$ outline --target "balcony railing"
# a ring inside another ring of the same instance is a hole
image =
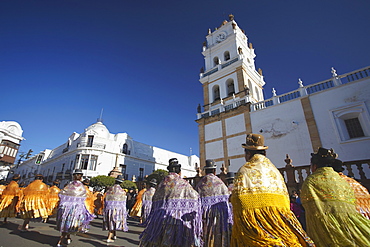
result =
[[[94,144],[86,143],[78,143],[77,146],[78,148],[83,147],[87,147],[99,149],[105,149],[106,145],[107,144],[97,143],[92,143]]]
[[[290,194],[294,190],[300,191],[302,185],[305,180],[311,173],[310,169],[310,165],[296,166],[287,163],[285,167],[278,169],[283,176]],[[344,174],[357,180],[370,191],[370,159],[367,160],[361,160],[344,162],[343,165],[345,169]],[[202,177],[200,176],[185,178],[194,188]],[[221,173],[217,175],[226,183],[226,173]]]
[[[308,95],[329,89],[340,85],[370,77],[370,66],[365,68],[352,72],[339,76],[336,76],[330,79],[306,86],[299,87],[298,89],[278,96],[275,96],[269,99],[251,104],[250,109],[251,112],[260,110],[275,105],[295,99]],[[207,111],[198,114],[198,119],[202,118],[206,118],[215,115],[219,114],[224,111],[230,110],[239,106],[245,104],[245,102],[249,102],[248,99],[243,99],[241,100],[237,100],[235,104],[229,104],[225,106],[220,105],[218,108],[214,108],[209,111]],[[215,73],[210,70],[206,74],[210,72]]]
[[[210,75],[215,73],[220,70],[240,60],[240,59],[239,55],[221,64],[219,64],[209,70],[205,72],[200,74],[200,77],[203,78]]]
[[[301,87],[296,90],[290,92],[279,96],[275,96],[267,100],[258,102],[251,105],[251,111],[256,111],[274,105],[279,104],[284,102],[315,93],[329,89],[339,85],[344,84],[358,80],[363,79],[370,76],[370,66],[365,68],[352,72],[339,76],[334,77],[330,79],[313,84],[307,86]]]

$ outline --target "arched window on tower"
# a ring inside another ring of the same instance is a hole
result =
[[[228,96],[232,96],[235,92],[234,84],[234,80],[232,79],[228,79],[226,82],[227,90],[227,94]]]
[[[219,58],[218,57],[214,57],[213,62],[214,62],[214,66],[217,66],[219,63]]]
[[[230,55],[229,51],[225,51],[224,54],[224,61],[228,61],[230,59]]]
[[[250,91],[249,92],[250,96],[253,97],[253,90],[254,92],[251,81],[248,79],[248,87]]]
[[[122,153],[127,154],[128,154],[128,145],[125,143],[122,148]]]
[[[259,92],[257,87],[255,87],[256,97],[257,97],[257,101],[260,101],[260,97]]]
[[[213,88],[213,97],[214,101],[220,100],[220,90],[218,85],[215,85]]]

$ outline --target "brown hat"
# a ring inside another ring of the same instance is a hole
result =
[[[264,138],[262,135],[250,133],[251,134],[247,134],[246,141],[246,143],[242,144],[242,147],[249,150],[264,150],[268,149],[268,146],[264,146]]]

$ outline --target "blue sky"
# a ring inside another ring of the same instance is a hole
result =
[[[265,79],[265,100],[272,96],[271,89],[275,88],[278,95],[297,89],[298,77],[307,85],[330,78],[332,65],[340,75],[370,65],[369,1],[362,0],[346,1],[280,1],[272,0],[250,1],[193,1],[130,1],[126,0],[112,1],[59,0],[33,1],[2,0],[0,4],[0,80],[2,91],[1,121],[9,120],[16,121],[22,126],[26,140],[22,141],[21,152],[32,148],[35,153],[47,148],[54,148],[64,143],[73,132],[81,133],[99,117],[102,108],[104,123],[112,134],[126,132],[136,141],[188,155],[191,147],[194,154],[199,154],[198,129],[195,121],[197,104],[203,102],[201,85],[199,81],[199,70],[203,66],[202,45],[209,28],[215,30],[232,12],[239,26],[244,29],[256,52],[256,68],[262,68]]]

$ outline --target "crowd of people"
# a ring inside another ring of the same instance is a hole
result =
[[[50,217],[56,217],[56,225],[61,234],[57,247],[72,243],[71,233],[87,231],[89,224],[97,215],[103,215],[103,230],[108,231],[106,242],[111,243],[116,239],[117,231],[128,231],[127,217],[132,217],[139,220],[144,229],[140,236],[140,247],[169,247],[228,246],[237,247],[260,246],[283,247],[316,246],[320,247],[353,246],[370,247],[370,195],[367,189],[355,180],[343,174],[343,163],[333,149],[319,148],[317,152],[311,154],[311,173],[305,180],[300,191],[293,191],[289,193],[283,177],[277,168],[266,156],[268,147],[264,145],[264,137],[258,134],[248,134],[243,145],[246,163],[235,173],[231,172],[227,174],[226,185],[216,174],[216,166],[214,160],[207,160],[204,169],[205,174],[194,188],[185,179],[181,178],[181,166],[176,158],[169,159],[168,174],[161,182],[154,179],[147,181],[147,187],[138,191],[121,189],[123,178],[119,175],[115,180],[115,185],[106,189],[104,194],[91,192],[89,188],[89,180],[82,181],[82,170],[74,170],[73,180],[61,190],[57,180],[51,188],[44,183],[42,175],[36,175],[35,180],[25,188],[21,188],[18,184],[20,176],[15,174],[8,185],[0,184],[0,215],[6,224],[8,218],[19,216],[25,220],[20,227],[20,231],[27,231],[31,219],[38,218],[45,222]]]

